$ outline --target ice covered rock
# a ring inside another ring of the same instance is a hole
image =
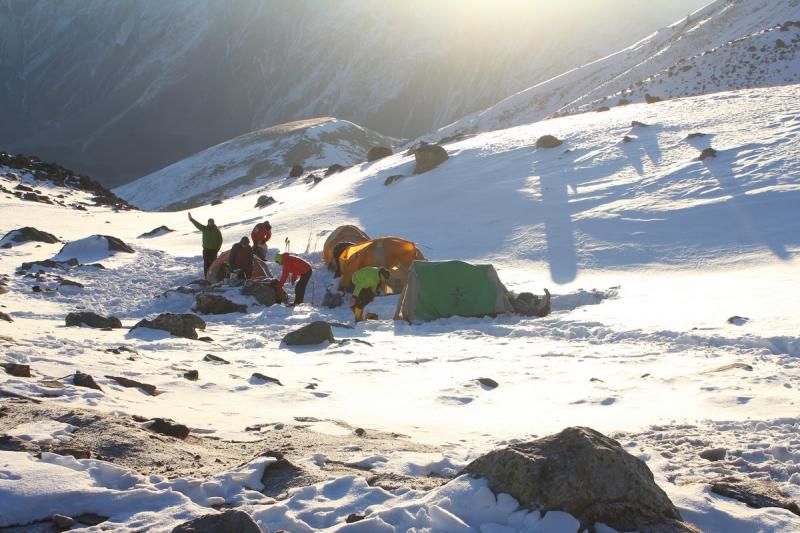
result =
[[[262,531],[255,521],[244,511],[233,509],[229,509],[221,513],[205,515],[175,527],[171,533],[261,533]]]
[[[536,142],[536,148],[554,148],[559,146],[564,143],[555,136],[551,135],[545,135],[538,138]]]
[[[447,152],[443,147],[426,143],[418,147],[414,153],[416,164],[415,162],[414,174],[420,174],[436,168],[449,158]]]
[[[113,316],[105,317],[93,312],[83,311],[85,312],[73,312],[68,314],[65,319],[65,325],[69,327],[85,325],[94,328],[122,328],[121,320]]]
[[[283,338],[283,342],[287,345],[315,345],[320,344],[326,341],[333,343],[335,340],[329,323],[322,321],[315,321],[289,333]]]
[[[520,505],[536,510],[567,512],[579,520],[584,527],[592,527],[597,523],[603,523],[621,531],[647,531],[659,526],[671,527],[673,531],[692,531],[691,527],[683,525],[680,514],[663,490],[656,485],[653,475],[645,463],[624,450],[618,442],[590,428],[572,427],[553,435],[490,452],[469,464],[463,473],[486,478],[495,493],[507,493],[519,501]]]
[[[106,235],[95,235],[69,242],[64,245],[59,252],[53,259],[55,261],[65,261],[71,259],[76,259],[81,263],[87,263],[106,258],[118,252],[127,253],[135,253],[133,249],[118,238]]]
[[[154,320],[145,319],[141,320],[131,328],[131,331],[138,328],[145,328],[156,329],[166,331],[175,336],[198,340],[198,335],[196,329],[205,330],[206,324],[204,320],[196,315],[187,313],[185,314],[161,313]]]
[[[198,294],[196,297],[196,302],[192,310],[204,314],[246,313],[248,309],[246,305],[236,303],[221,295],[205,294]]]
[[[51,234],[37,229],[33,227],[22,227],[8,232],[0,241],[0,247],[6,244],[32,242],[56,243],[60,242],[58,238]]]
[[[392,151],[390,148],[381,146],[375,146],[370,149],[367,155],[367,161],[371,162],[390,156],[394,153]]]

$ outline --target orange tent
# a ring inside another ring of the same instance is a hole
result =
[[[210,267],[206,276],[207,281],[214,283],[224,280],[223,279],[228,268],[222,268],[227,265],[227,264],[230,251],[225,251],[220,254]],[[252,278],[257,278],[268,277],[269,268],[266,262],[254,255],[253,260]]]
[[[340,287],[348,291],[352,291],[351,277],[355,272],[364,267],[371,266],[384,267],[389,269],[391,273],[390,285],[395,293],[402,291],[408,276],[409,269],[414,260],[425,260],[424,255],[419,251],[414,243],[397,237],[383,237],[348,247],[340,256],[341,274]]]
[[[359,244],[369,240],[369,236],[363,231],[357,227],[352,225],[344,225],[335,229],[326,240],[324,244],[322,257],[324,262],[331,271],[335,271],[334,250],[337,244],[344,242],[349,242],[355,244]]]

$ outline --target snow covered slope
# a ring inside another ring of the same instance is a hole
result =
[[[433,171],[412,176],[413,157],[401,153],[337,173],[315,185],[291,182],[270,190],[278,203],[262,210],[254,207],[258,189],[196,210],[198,218],[215,217],[228,247],[266,217],[273,223],[273,245],[288,246],[316,267],[303,306],[262,308],[230,286],[223,294],[248,306],[248,312],[206,317],[207,344],[154,332],[63,327],[65,313],[78,309],[116,315],[126,326],[159,312],[188,312],[195,299],[183,289],[199,275],[200,236],[181,213],[118,211],[92,206],[88,213],[0,196],[0,233],[30,224],[70,242],[98,233],[121,237],[137,251],[104,260],[105,270],[76,267],[62,273],[86,286],[81,290],[32,292],[48,280],[14,274],[20,262],[52,258],[62,244],[27,243],[0,250],[0,279],[10,291],[0,297],[14,323],[0,322],[3,361],[31,364],[31,379],[0,373],[0,389],[54,404],[145,416],[169,416],[201,434],[244,440],[279,434],[293,421],[350,438],[341,454],[374,474],[453,475],[477,454],[507,442],[583,424],[618,437],[627,450],[645,460],[686,519],[708,532],[799,531],[800,517],[782,508],[755,509],[711,492],[708,483],[722,476],[767,480],[794,500],[800,499],[798,453],[800,252],[800,86],[792,85],[617,107],[606,113],[580,114],[481,134],[444,145],[451,158]],[[45,454],[38,460],[3,453],[0,468],[19,479],[0,482],[0,496],[42,495],[45,475],[77,491],[65,500],[76,513],[83,495],[94,491],[103,504],[116,490],[129,497],[108,503],[114,526],[167,530],[211,504],[248,505],[263,528],[301,531],[355,529],[343,521],[351,513],[370,513],[363,530],[383,519],[382,532],[449,525],[457,531],[563,531],[571,517],[548,513],[543,520],[564,520],[560,529],[516,508],[517,503],[463,477],[429,493],[381,490],[356,477],[340,477],[305,488],[276,503],[248,489],[270,461],[262,459],[233,473],[197,480],[135,477],[101,461],[64,459]],[[398,296],[380,297],[368,307],[382,319],[333,330],[342,343],[299,349],[281,347],[282,335],[315,319],[344,324],[353,318],[347,307],[319,307],[324,288],[335,281],[322,265],[319,251],[329,231],[344,223],[359,223],[370,235],[392,234],[416,240],[428,258],[491,261],[511,291],[551,289],[554,312],[542,320],[513,316],[447,319],[413,325],[390,320]],[[356,437],[354,427],[391,432],[445,446],[434,454],[376,453],[369,438]],[[162,394],[151,397],[105,377],[114,374],[155,385]],[[66,376],[78,370],[94,375],[104,392],[74,386]],[[70,427],[25,427],[25,434],[68,440]],[[556,134],[565,144],[551,150],[535,148],[542,134]],[[163,224],[177,230],[148,240],[135,236]],[[699,452],[724,447],[725,459],[709,463]],[[248,378],[257,371],[279,379],[283,387]],[[326,476],[325,458],[311,453],[306,460]],[[221,366],[203,360],[210,352],[231,363]],[[476,380],[491,377],[500,385],[488,391]],[[199,369],[199,381],[184,379],[185,369]],[[15,519],[22,520],[42,510],[35,506]],[[122,345],[138,352],[112,355]],[[386,176],[406,176],[385,187]],[[697,160],[710,147],[717,156]]]
[[[514,95],[485,110],[463,118],[440,130],[437,139],[458,133],[492,130],[532,122],[549,116],[616,104],[623,95],[631,101],[642,101],[649,90],[655,96],[664,98],[704,94],[732,89],[778,85],[795,82],[800,78],[798,27],[791,21],[800,21],[800,4],[795,0],[751,0],[743,1],[717,0],[669,27],[662,29],[631,47],[553,78]],[[776,44],[779,37],[784,44]]]
[[[359,0],[148,0],[127,2],[40,0],[0,0],[0,110],[0,147],[17,152],[37,154],[89,174],[110,186],[117,186],[157,170],[208,147],[251,131],[309,117],[336,116],[391,136],[408,137],[426,133],[533,84],[626,46],[702,5],[705,0],[615,0],[553,4],[546,0],[506,0],[500,8],[482,0],[375,2]]]
[[[364,161],[370,148],[377,146],[391,147],[395,142],[391,139],[348,122],[329,118],[321,118],[285,124],[246,134],[217,145],[117,189],[116,193],[141,209],[156,210],[187,208],[205,204],[287,178],[292,165],[299,165],[307,169],[325,169],[334,164],[345,166]]]

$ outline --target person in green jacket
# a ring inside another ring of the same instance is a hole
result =
[[[223,241],[221,232],[215,223],[214,219],[208,219],[207,225],[203,225],[197,222],[189,212],[188,217],[192,223],[202,234],[203,259],[204,263],[204,276],[206,276],[210,267],[217,257]]]
[[[376,296],[379,288],[383,288],[384,293],[388,292],[387,288],[390,278],[390,272],[387,268],[371,267],[363,267],[352,275],[352,282],[354,286],[353,293],[353,297],[350,302],[350,306],[353,311],[356,323],[362,320],[364,309]]]

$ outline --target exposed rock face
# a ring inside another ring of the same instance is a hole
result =
[[[54,243],[60,242],[58,238],[51,234],[37,229],[33,227],[24,227],[8,232],[0,241],[0,243],[21,243],[35,241],[35,242]]]
[[[65,319],[65,325],[68,327],[84,325],[94,328],[121,328],[122,326],[121,322],[118,318],[111,316],[107,318],[93,312],[74,312],[68,314]]]
[[[196,302],[193,308],[194,311],[205,314],[223,314],[239,312],[240,313],[247,313],[247,306],[242,304],[238,304],[220,295],[206,294],[200,294],[196,296]]]
[[[559,146],[564,143],[559,139],[552,135],[545,135],[537,139],[536,146],[539,148],[554,148]]]
[[[420,174],[436,168],[449,158],[446,150],[442,147],[438,145],[423,144],[414,151],[415,160],[416,162],[414,172],[416,174]]]
[[[196,329],[205,330],[206,324],[203,319],[193,314],[184,314],[162,313],[152,320],[144,319],[138,322],[131,330],[141,327],[166,331],[172,335],[197,340],[198,336]]]
[[[205,515],[175,527],[171,533],[262,533],[261,529],[253,519],[245,512],[240,510],[230,509],[218,514],[211,514]]]
[[[108,249],[113,251],[117,251],[127,253],[136,253],[131,247],[124,243],[121,239],[111,236],[106,235],[102,235],[108,242]]]
[[[682,525],[680,515],[664,491],[655,484],[653,475],[644,462],[626,452],[618,442],[590,428],[572,427],[554,435],[491,452],[470,463],[463,472],[488,479],[490,486],[495,493],[507,493],[517,499],[521,505],[532,509],[566,511],[578,519],[584,527],[593,527],[595,523],[601,522],[621,531],[647,530],[657,526],[669,524],[676,531],[693,529]]]
[[[78,371],[73,375],[73,384],[76,386],[95,389],[96,390],[102,391],[101,387],[97,384],[91,375]]]
[[[289,333],[283,338],[283,342],[288,345],[315,345],[320,344],[326,341],[331,342],[335,342],[335,340],[329,323],[322,321],[316,321],[309,324]]]
[[[381,146],[375,146],[368,151],[367,157],[367,161],[371,162],[390,156],[394,153],[392,151],[390,148]]]
[[[293,165],[290,171],[289,176],[289,177],[294,178],[299,177],[303,174],[304,170],[303,166],[297,165]]]

